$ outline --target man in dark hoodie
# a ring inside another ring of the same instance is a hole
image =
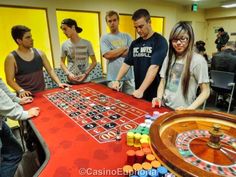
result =
[[[218,29],[217,39],[215,41],[216,47],[218,51],[221,51],[221,48],[225,46],[225,45],[229,40],[229,36],[227,32],[226,33],[222,27]]]

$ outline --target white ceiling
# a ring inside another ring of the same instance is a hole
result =
[[[162,0],[160,1],[166,2],[170,2],[182,5],[190,5],[194,3],[194,2],[198,4],[198,7],[202,9],[206,9],[220,7],[221,5],[222,4],[234,2],[236,3],[236,0]]]

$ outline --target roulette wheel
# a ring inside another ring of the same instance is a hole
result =
[[[236,176],[236,116],[229,114],[214,111],[192,110],[187,110],[183,111],[178,111],[170,112],[158,118],[152,125],[150,130],[151,146],[152,150],[156,156],[167,168],[178,176],[197,176],[201,177]]]

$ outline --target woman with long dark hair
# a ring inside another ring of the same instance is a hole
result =
[[[207,98],[209,97],[210,93],[208,72],[208,68],[207,63],[203,57],[199,54],[195,53],[193,48],[194,44],[194,34],[191,25],[185,22],[178,22],[173,28],[170,34],[169,41],[169,49],[168,54],[163,64],[162,68],[160,72],[161,80],[157,92],[157,97],[153,98],[152,105],[155,106],[158,102],[159,106],[164,105],[176,110],[185,109],[195,109],[202,105]],[[197,97],[197,90],[200,86],[200,93]]]

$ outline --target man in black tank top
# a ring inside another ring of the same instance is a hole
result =
[[[33,48],[33,41],[31,33],[29,28],[21,25],[13,26],[11,33],[13,38],[17,44],[18,48],[10,53],[7,57],[5,61],[5,70],[6,78],[8,85],[12,88],[18,93],[20,97],[29,96],[36,92],[41,91],[45,89],[45,85],[43,73],[43,67],[44,67],[53,80],[57,83],[59,87],[63,88],[69,85],[61,83],[59,79],[51,67],[49,62],[44,52],[37,49]]]

